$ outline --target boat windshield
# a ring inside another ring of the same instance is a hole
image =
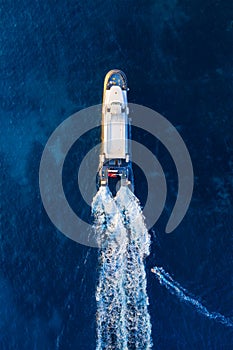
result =
[[[114,73],[110,75],[110,76],[107,83],[107,89],[109,89],[113,86],[117,86],[121,87],[122,90],[127,90],[127,82],[126,77],[124,73],[120,71],[116,72],[112,72]]]

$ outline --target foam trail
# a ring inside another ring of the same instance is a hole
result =
[[[150,238],[144,222],[144,218],[138,200],[128,187],[122,186],[115,197],[116,203],[124,218],[124,223],[128,236],[128,243],[126,253],[126,259],[125,280],[124,284],[127,304],[127,312],[125,316],[125,320],[128,336],[127,349],[141,349],[146,350],[152,348],[150,316],[147,309],[148,303],[148,299],[146,289],[146,275],[143,260],[149,254]]]
[[[108,188],[109,187],[100,187],[100,188],[93,200],[92,206],[92,210],[95,220],[94,228],[97,235],[97,239],[101,248],[99,254],[100,274],[96,292],[97,310],[97,344],[96,349],[100,350],[104,349],[109,350],[127,350],[127,336],[125,324],[126,304],[124,285],[125,256],[127,241],[127,236],[120,213]]]
[[[220,323],[229,327],[233,327],[233,321],[230,319],[224,316],[219,313],[213,312],[209,312],[206,307],[202,305],[199,301],[192,297],[190,295],[186,289],[185,289],[181,286],[175,281],[172,278],[162,267],[156,267],[156,266],[150,270],[155,274],[161,285],[165,286],[168,289],[170,293],[177,296],[181,302],[182,301],[183,301],[190,304],[194,306],[197,311],[203,315]]]

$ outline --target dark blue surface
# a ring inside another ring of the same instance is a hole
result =
[[[153,242],[150,256],[147,260],[148,274],[148,288],[154,347],[158,349],[232,349],[232,330],[198,314],[187,305],[183,305],[158,284],[150,269],[154,265],[163,266],[188,290],[201,298],[207,309],[232,317],[232,245],[233,141],[231,68],[232,42],[231,1],[128,1],[69,1],[31,2],[25,1],[4,1],[1,5],[1,78],[0,82],[1,134],[1,217],[0,294],[0,349],[76,349],[83,350],[95,348],[95,290],[97,275],[97,251],[71,241],[55,229],[44,211],[39,194],[38,173],[41,154],[49,136],[64,119],[82,108],[101,102],[104,75],[112,68],[121,68],[126,74],[130,85],[129,101],[151,107],[169,119],[177,128],[187,145],[193,162],[195,177],[194,195],[187,216],[173,234],[165,235],[164,228],[176,196],[177,186],[175,167],[165,149],[159,144],[156,153],[166,174],[169,193],[165,211],[152,232]],[[143,202],[143,191],[136,177],[137,194]],[[155,149],[154,140],[147,139],[148,146]],[[136,138],[144,142],[143,133]]]

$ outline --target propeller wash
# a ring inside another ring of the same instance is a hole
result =
[[[146,276],[144,264],[144,258],[149,255],[150,239],[139,202],[134,193],[130,140],[130,121],[128,117],[127,94],[127,82],[124,73],[118,70],[112,70],[105,77],[103,100],[102,121],[102,146],[97,181],[99,189],[92,202],[92,213],[94,217],[94,229],[100,249],[99,254],[99,278],[96,291],[97,311],[97,350],[106,349],[142,349],[146,350],[152,348],[150,317],[148,311],[148,298],[146,290]]]

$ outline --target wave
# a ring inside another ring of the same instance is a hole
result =
[[[150,317],[148,311],[148,299],[146,289],[146,275],[144,265],[144,258],[149,254],[150,238],[144,222],[144,218],[138,200],[132,192],[126,187],[122,186],[114,199],[111,194],[108,187],[101,187],[94,198],[92,205],[92,212],[94,216],[94,228],[100,248],[99,255],[99,278],[96,291],[97,311],[97,350],[104,349],[141,349],[149,350],[152,346]]]
[[[188,291],[181,286],[178,282],[174,281],[172,277],[161,267],[156,266],[150,270],[154,273],[158,280],[161,285],[165,286],[170,293],[178,297],[178,299],[182,302],[184,302],[190,304],[194,307],[196,311],[203,315],[220,323],[228,327],[233,327],[233,321],[229,318],[226,317],[219,313],[215,312],[209,312],[207,308],[201,304],[201,302],[196,299],[197,298],[192,297]]]

